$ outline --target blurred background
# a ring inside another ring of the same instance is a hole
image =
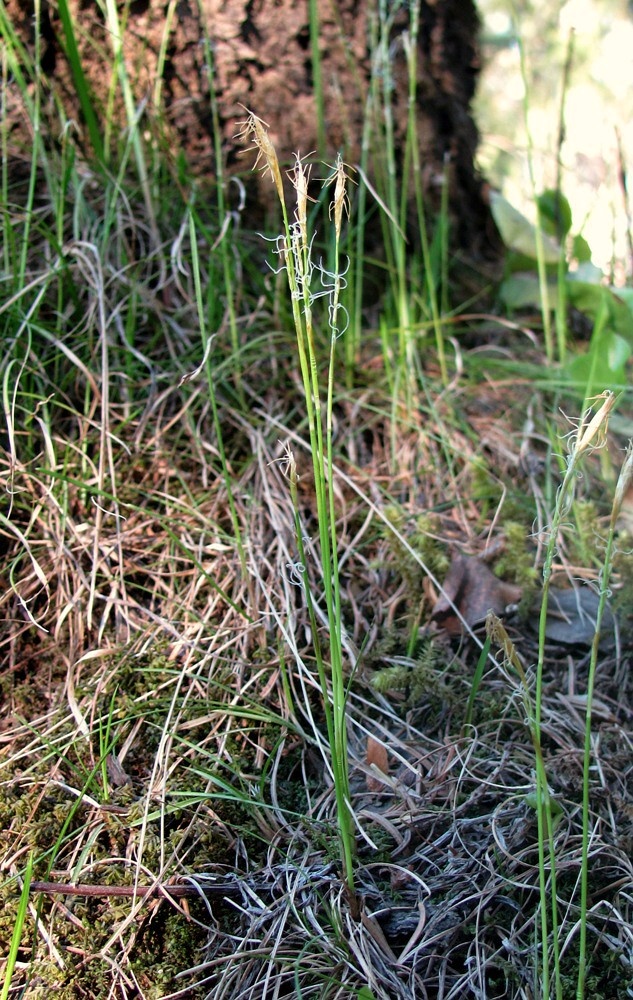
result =
[[[629,221],[623,179],[633,167],[633,9],[625,0],[572,0],[557,2],[478,0],[482,18],[482,70],[476,103],[476,115],[482,135],[478,161],[485,176],[517,208],[534,221],[533,193],[528,154],[531,143],[535,191],[556,187],[559,172],[562,190],[571,203],[574,231],[582,233],[591,248],[593,260],[617,286],[633,279]],[[561,119],[565,123],[561,143]]]

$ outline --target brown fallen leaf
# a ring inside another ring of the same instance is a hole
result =
[[[520,601],[522,590],[516,585],[508,583],[496,577],[481,559],[454,553],[442,590],[442,594],[435,604],[430,618],[451,636],[461,635],[464,630],[464,625],[454,609],[456,608],[468,626],[473,627],[484,620],[490,609],[498,616],[503,615],[508,606],[516,604]]]
[[[387,750],[383,743],[370,736],[367,738],[366,759],[366,764],[385,775],[389,774],[389,766]],[[384,791],[385,786],[378,775],[374,776],[369,773],[366,777],[366,781],[367,791],[374,792]]]
[[[108,754],[106,758],[106,767],[109,780],[113,788],[119,788],[132,783],[132,780],[125,770],[117,757],[113,754]]]

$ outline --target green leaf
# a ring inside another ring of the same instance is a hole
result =
[[[595,321],[602,309],[604,316],[604,321],[618,334],[633,343],[633,298],[627,294],[625,289],[618,289],[617,294],[606,286],[589,282],[576,280],[571,275],[566,282],[568,303]]]
[[[499,193],[493,191],[490,195],[490,204],[493,217],[505,246],[509,249],[524,255],[533,260],[537,260],[536,227],[531,223]],[[543,252],[545,263],[555,264],[559,261],[561,251],[557,243],[545,233],[542,233]]]
[[[564,811],[560,803],[550,796],[549,800],[552,820],[553,829],[556,829],[564,815]],[[527,794],[524,798],[527,805],[536,811],[540,800],[542,806],[545,804],[545,797],[541,793],[540,797],[537,792]]]
[[[576,280],[570,277],[567,281],[567,295],[569,304],[592,319],[596,317],[601,307],[608,309],[607,301],[607,288],[597,283]]]
[[[500,301],[510,310],[523,309],[529,307],[539,308],[541,303],[541,290],[538,278],[535,273],[517,273],[504,280],[499,290]],[[556,284],[548,283],[551,301],[555,301],[556,289]]]
[[[609,328],[601,331],[592,337],[589,350],[584,354],[573,358],[565,367],[566,372],[573,382],[582,385],[585,397],[608,388],[615,389],[627,382],[625,366],[632,353],[632,347],[627,341]]]
[[[633,318],[633,288],[627,288],[618,288],[617,290],[611,289],[613,295],[615,296],[616,300],[619,300]]]
[[[480,653],[473,677],[469,694],[464,720],[462,727],[462,734],[471,725],[475,700],[479,689],[490,650],[491,644],[491,636],[487,635]]]
[[[560,240],[570,232],[572,224],[572,214],[570,205],[566,197],[556,190],[548,189],[538,196],[536,200],[542,226],[544,231]]]
[[[107,157],[95,107],[93,94],[85,74],[78,48],[72,14],[67,0],[59,0],[58,9],[65,40],[65,53],[70,66],[76,93],[87,127],[94,153],[100,163],[105,164]]]
[[[571,253],[571,257],[581,263],[589,263],[591,260],[591,250],[588,243],[582,235],[575,235],[573,238]]]

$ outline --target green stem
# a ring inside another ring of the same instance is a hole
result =
[[[609,579],[614,549],[616,526],[623,500],[633,472],[633,444],[629,442],[627,454],[620,473],[613,502],[600,581],[599,601],[596,616],[595,630],[592,644],[587,685],[583,773],[582,828],[581,887],[579,949],[579,961],[576,1000],[584,1000],[587,968],[587,924],[588,902],[590,774],[592,755],[591,731],[592,727],[592,707],[602,622],[607,600]]]

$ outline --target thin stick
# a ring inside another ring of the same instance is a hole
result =
[[[234,881],[220,881],[214,884],[186,885],[181,884],[171,885],[160,884],[149,886],[107,886],[88,884],[78,884],[43,881],[33,881],[30,886],[31,893],[39,892],[51,895],[62,895],[105,898],[110,897],[125,897],[134,898],[167,895],[175,898],[196,897],[202,895],[241,895],[240,886]]]

